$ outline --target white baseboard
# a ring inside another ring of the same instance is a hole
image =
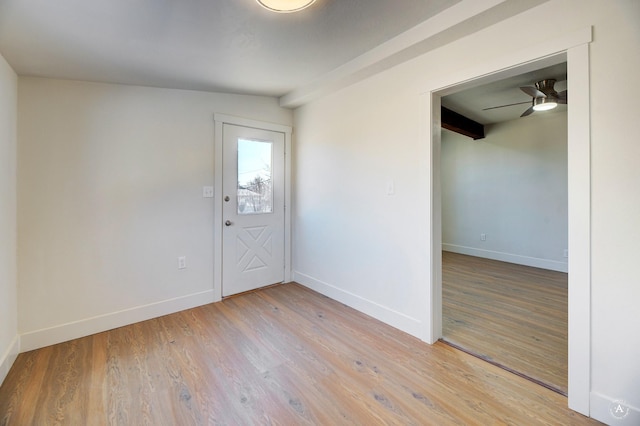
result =
[[[192,308],[214,302],[213,289],[202,292],[166,300],[93,317],[73,322],[21,334],[20,338],[21,344],[21,352],[32,350],[116,328]]]
[[[442,250],[450,252],[484,258],[528,266],[544,269],[568,273],[568,263],[513,254],[480,249],[476,248],[442,243]]]
[[[596,392],[591,392],[590,397],[590,416],[595,419],[608,425],[640,425],[640,408],[634,407],[627,405],[623,398],[614,398],[603,395]]]
[[[16,359],[20,351],[20,337],[17,333],[16,335],[7,349],[0,359],[0,385],[2,384],[12,366]]]
[[[420,338],[422,329],[422,325],[421,321],[367,299],[311,277],[298,271],[293,271],[293,280],[302,285],[366,314],[398,329],[414,336]]]

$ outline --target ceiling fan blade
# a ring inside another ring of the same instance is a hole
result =
[[[524,117],[529,115],[533,113],[534,111],[533,106],[529,107],[520,117]]]
[[[524,101],[526,102],[522,102],[516,103],[508,104],[497,106],[486,108],[483,109],[483,111],[501,108],[505,107],[518,105],[527,104],[531,103],[531,101]]]
[[[567,90],[565,90],[563,91],[558,93],[557,100],[558,103],[561,104],[567,104]]]
[[[539,97],[546,97],[546,94],[532,86],[523,86],[525,87],[520,87],[521,90],[528,95],[534,98]]]

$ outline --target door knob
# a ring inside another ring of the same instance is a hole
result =
[[[224,199],[225,203],[226,202],[230,201],[230,197],[229,196],[225,196]]]
[[[231,226],[232,224],[233,223],[229,220],[227,220],[226,222],[225,220],[225,225],[227,226]]]

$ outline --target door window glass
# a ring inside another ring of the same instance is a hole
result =
[[[238,214],[259,214],[272,213],[273,209],[272,164],[272,143],[268,141],[240,139],[238,141],[238,173],[237,202]]]

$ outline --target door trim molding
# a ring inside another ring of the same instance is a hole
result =
[[[283,125],[218,113],[214,113],[214,213],[213,218],[214,232],[213,287],[214,301],[222,300],[222,241],[223,227],[222,221],[223,201],[221,195],[223,191],[222,183],[223,175],[223,159],[222,155],[223,141],[223,124],[229,124],[283,133],[285,141],[285,185],[284,240],[284,257],[285,261],[284,270],[284,282],[289,282],[291,278],[292,263],[291,248],[291,144],[292,126]]]
[[[423,333],[421,339],[429,343],[437,341],[442,335],[441,219],[440,168],[440,101],[441,97],[478,84],[494,81],[534,69],[566,61],[568,69],[568,90],[575,95],[568,110],[568,202],[569,228],[568,245],[570,256],[568,260],[569,277],[568,324],[569,367],[568,378],[568,407],[580,413],[590,416],[591,360],[591,237],[590,93],[589,46],[592,40],[592,27],[587,27],[541,44],[521,49],[506,56],[444,77],[441,81],[435,81],[419,94],[419,111],[421,119],[420,135],[426,166],[422,184],[428,197],[429,213],[426,240],[431,242],[428,255],[429,262],[424,271],[427,282],[425,289],[426,308],[421,319],[423,323]]]

